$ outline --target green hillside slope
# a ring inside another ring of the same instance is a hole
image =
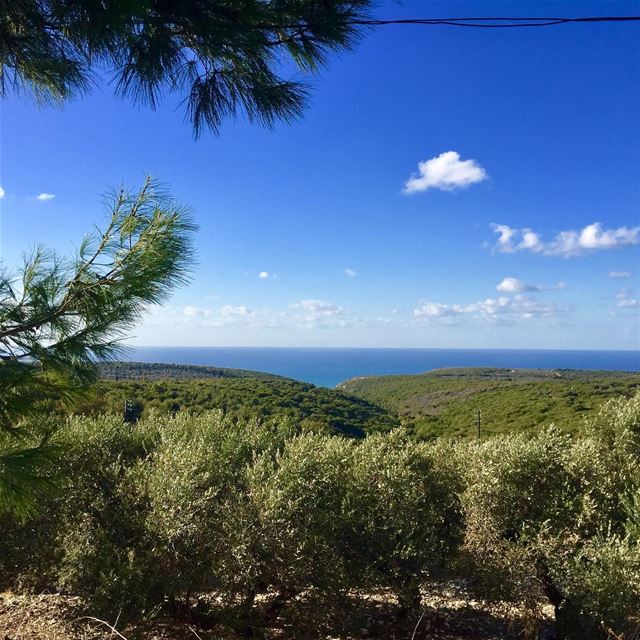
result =
[[[165,379],[221,378],[244,378],[285,380],[286,378],[273,374],[250,370],[195,365],[160,363],[125,362],[116,361],[98,363],[101,378],[113,380],[139,380],[143,381]]]
[[[267,418],[286,415],[298,422],[302,430],[335,431],[348,435],[359,437],[374,431],[387,431],[400,423],[396,416],[373,403],[335,389],[324,388],[274,375],[242,370],[192,366],[130,363],[101,364],[102,379],[91,396],[74,406],[74,412],[92,414],[123,411],[125,401],[129,401],[136,415],[143,415],[152,409],[164,412],[190,411],[195,413],[218,408],[235,418],[243,420],[253,417]]]
[[[418,437],[427,438],[442,435],[473,437],[477,432],[477,410],[481,411],[481,431],[488,434],[538,430],[553,423],[564,431],[579,430],[586,416],[590,415],[606,400],[615,396],[630,396],[640,385],[640,374],[617,372],[565,370],[525,370],[464,368],[437,370],[418,375],[403,375],[357,378],[342,383],[338,388],[354,396],[382,406],[409,422]]]

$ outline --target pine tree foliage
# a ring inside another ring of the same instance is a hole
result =
[[[115,357],[121,349],[121,337],[136,323],[147,306],[161,302],[173,288],[188,279],[192,252],[191,235],[194,228],[187,210],[173,201],[149,178],[138,192],[118,191],[108,199],[109,217],[106,229],[87,236],[79,246],[75,260],[66,260],[40,246],[27,258],[19,276],[13,277],[7,272],[0,273],[0,432],[4,432],[0,445],[0,507],[13,503],[21,510],[30,510],[26,497],[30,486],[36,488],[37,466],[48,467],[51,459],[45,430],[36,444],[21,448],[15,442],[24,436],[20,428],[21,421],[37,412],[39,400],[54,396],[64,401],[77,398],[97,376],[94,362]]]
[[[269,125],[278,120],[287,121],[300,116],[308,90],[299,80],[284,79],[288,69],[314,73],[325,64],[330,53],[351,49],[362,28],[353,22],[364,18],[372,0],[154,0],[0,0],[0,91],[3,96],[10,90],[30,89],[39,101],[61,101],[87,91],[98,76],[111,75],[118,94],[155,107],[165,93],[179,92],[196,135],[205,127],[218,131],[225,117],[242,112],[250,119]]]

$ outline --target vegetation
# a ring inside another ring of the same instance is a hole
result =
[[[365,18],[371,0],[242,0],[192,0],[188,2],[161,2],[157,0],[121,0],[99,3],[89,0],[23,0],[3,3],[0,24],[0,95],[21,88],[31,90],[39,101],[63,101],[85,92],[106,74],[114,77],[117,94],[154,107],[166,93],[178,92],[197,135],[204,126],[218,132],[225,117],[244,111],[248,118],[270,125],[276,120],[289,120],[301,114],[307,92],[306,87],[298,81],[284,79],[284,70],[292,66],[304,72],[314,72],[325,63],[329,53],[351,49],[362,28],[353,22]]]
[[[466,368],[462,369],[441,369],[418,375],[402,375],[355,378],[338,386],[342,391],[384,407],[405,421],[418,438],[430,438],[442,435],[474,438],[477,434],[477,411],[481,412],[481,434],[488,435],[520,432],[535,433],[554,424],[564,432],[574,432],[583,428],[586,418],[594,415],[605,401],[616,396],[631,396],[640,385],[640,373],[564,370],[488,369]]]
[[[540,638],[541,609],[552,605],[559,640],[638,637],[640,613],[640,375],[571,371],[443,370],[422,375],[356,379],[333,391],[271,375],[225,369],[115,363],[96,365],[118,354],[121,338],[148,305],[157,303],[189,276],[192,225],[187,211],[149,181],[137,192],[118,191],[110,200],[107,227],[82,242],[73,261],[36,248],[17,277],[0,271],[0,590],[67,593],[81,598],[90,614],[137,622],[163,615],[187,622],[183,635],[222,625],[237,637],[260,639],[277,626],[276,638],[322,638],[359,627],[355,599],[382,592],[395,604],[395,614],[379,637],[418,637],[426,589],[436,582],[463,578],[478,597],[518,604],[527,614],[514,634]],[[4,3],[0,24],[0,95],[26,86],[41,101],[62,101],[86,90],[94,79],[114,72],[117,92],[154,107],[165,93],[181,93],[196,136],[205,126],[217,132],[225,118],[240,113],[266,124],[299,116],[306,96],[305,85],[282,78],[286,68],[315,72],[332,52],[352,48],[371,0],[198,0],[187,2],[148,0],[23,0]],[[476,434],[476,415],[489,438],[434,438]]]
[[[280,418],[266,422],[229,420],[221,413],[151,415],[130,426],[116,416],[71,417],[52,439],[69,453],[55,462],[67,481],[64,489],[44,500],[40,517],[23,524],[5,515],[1,520],[0,586],[62,591],[84,596],[93,615],[138,619],[163,612],[206,629],[220,624],[246,637],[259,637],[277,619],[281,637],[324,637],[353,622],[353,593],[387,591],[398,602],[393,629],[413,630],[420,615],[421,597],[432,580],[464,576],[480,597],[505,599],[526,606],[530,623],[521,630],[535,638],[541,605],[553,604],[560,639],[595,639],[635,632],[640,608],[640,396],[607,402],[579,438],[553,429],[532,435],[516,434],[472,442],[444,440],[419,444],[401,429],[359,440],[300,432],[294,422]]]
[[[175,379],[231,378],[286,379],[274,374],[248,370],[197,365],[127,362],[119,361],[97,362],[97,369],[101,378],[109,380],[132,380],[141,381]]]
[[[353,437],[362,437],[367,433],[389,430],[400,425],[398,419],[377,405],[332,389],[324,388],[273,375],[240,370],[176,365],[150,365],[138,363],[110,363],[99,366],[102,373],[113,378],[101,380],[92,392],[74,404],[72,412],[85,414],[122,413],[125,401],[129,403],[131,420],[152,412],[173,413],[180,411],[196,413],[217,409],[223,410],[229,419],[244,422],[256,418],[288,417],[295,421],[302,431],[336,432]],[[127,380],[122,378],[134,376],[139,379]]]
[[[149,179],[138,192],[117,191],[108,201],[109,213],[106,229],[86,237],[80,245],[75,260],[68,261],[39,247],[27,258],[20,274],[16,276],[0,271],[0,431],[10,435],[0,443],[0,510],[15,509],[25,515],[34,507],[38,492],[44,491],[51,478],[48,473],[55,452],[48,446],[53,422],[42,417],[39,423],[40,439],[27,447],[20,445],[21,422],[39,411],[40,401],[55,398],[66,405],[82,394],[97,377],[95,360],[111,358],[119,352],[119,339],[139,318],[145,306],[162,301],[174,287],[187,279],[192,251],[190,238],[193,228],[187,211],[168,197]]]

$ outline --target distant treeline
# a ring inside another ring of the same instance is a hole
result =
[[[475,368],[440,369],[419,375],[399,375],[357,378],[341,384],[338,389],[329,389],[266,373],[246,370],[203,366],[152,363],[117,362],[100,364],[101,381],[89,397],[74,406],[73,412],[94,415],[100,413],[124,413],[126,401],[129,419],[137,419],[152,410],[168,413],[187,411],[196,413],[217,408],[237,420],[286,416],[297,422],[302,431],[335,432],[357,437],[403,425],[412,436],[421,439],[447,436],[468,438],[483,435],[519,432],[536,432],[553,424],[565,432],[579,431],[587,418],[593,415],[606,400],[619,396],[630,397],[640,385],[640,373],[564,370]]]
[[[476,437],[479,417],[481,433],[485,435],[519,432],[536,432],[552,424],[566,432],[581,430],[586,418],[592,416],[607,399],[619,396],[630,397],[640,386],[640,374],[627,372],[524,369],[460,368],[437,370],[418,375],[401,375],[355,378],[339,385],[340,390],[383,407],[408,423],[418,438],[431,438],[443,435],[459,437]]]
[[[98,369],[102,378],[114,380],[147,380],[170,379],[217,378],[246,378],[269,379],[286,379],[282,377],[272,374],[249,370],[196,365],[161,363],[125,362],[114,361],[98,363]]]
[[[240,370],[178,365],[151,365],[136,363],[101,364],[102,379],[88,396],[74,405],[72,412],[81,414],[124,413],[126,402],[128,419],[137,419],[153,411],[173,414],[183,411],[199,413],[216,409],[223,411],[229,418],[244,421],[254,418],[288,417],[297,424],[300,431],[335,433],[362,438],[367,432],[386,431],[398,426],[400,422],[393,414],[369,401],[332,389],[324,388],[282,377]]]

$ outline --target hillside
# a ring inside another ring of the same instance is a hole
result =
[[[615,396],[630,396],[640,385],[640,373],[564,370],[460,368],[435,370],[422,374],[355,378],[338,385],[342,391],[385,408],[409,422],[418,437],[427,438],[443,435],[468,437],[477,434],[476,422],[477,410],[481,410],[481,429],[484,434],[490,434],[525,431],[537,431],[551,423],[568,432],[580,429],[585,417],[595,412],[605,400]]]
[[[195,365],[160,363],[126,362],[114,361],[112,362],[102,362],[97,365],[102,378],[113,380],[137,380],[142,381],[166,379],[239,378],[266,379],[273,379],[286,380],[282,376],[251,370]]]
[[[184,411],[198,413],[213,409],[220,409],[235,419],[244,420],[257,416],[263,419],[285,415],[298,422],[302,430],[337,431],[346,435],[361,437],[373,431],[386,431],[399,424],[398,419],[388,411],[368,401],[338,390],[325,388],[270,374],[242,370],[195,366],[133,363],[112,363],[100,365],[102,379],[90,397],[77,403],[73,412],[91,414],[123,411],[124,404],[127,400],[137,416],[142,416],[151,409],[169,413]]]

